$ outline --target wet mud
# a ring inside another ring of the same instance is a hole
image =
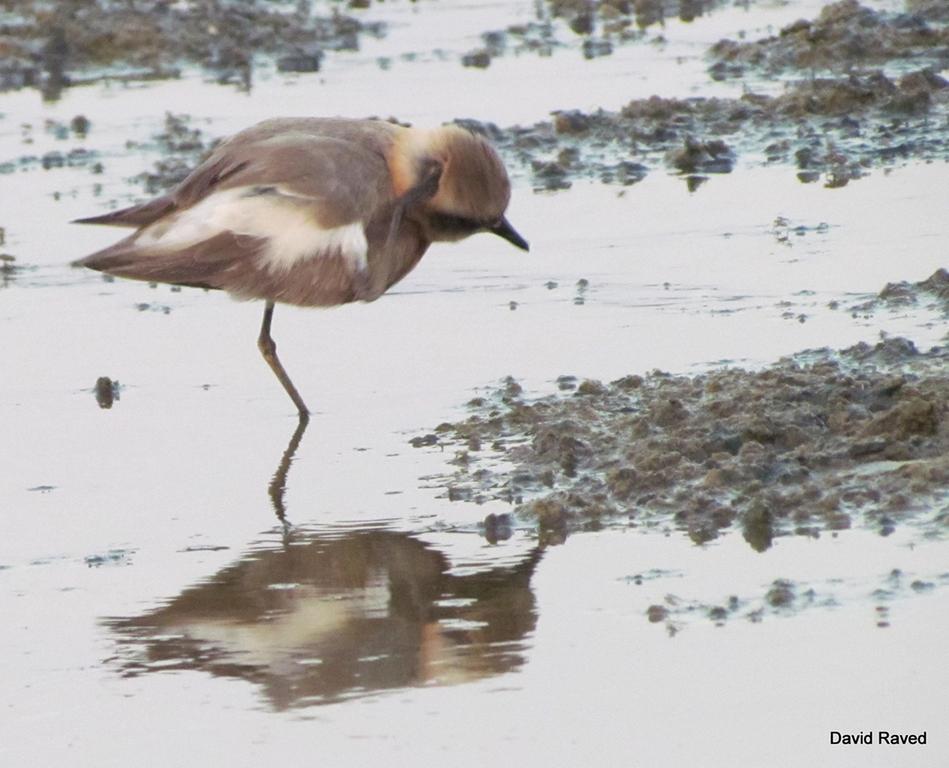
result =
[[[641,180],[651,169],[664,168],[692,179],[732,171],[740,159],[751,164],[791,166],[803,183],[822,181],[828,187],[839,187],[875,168],[914,159],[945,161],[949,154],[949,136],[945,119],[949,112],[949,82],[925,67],[894,79],[878,70],[835,78],[814,78],[792,83],[778,96],[748,93],[738,98],[663,98],[658,96],[630,101],[619,113],[602,110],[588,114],[572,109],[530,126],[505,129],[487,126],[480,128],[530,172],[536,190],[550,191],[569,188],[575,179],[592,179],[627,186]]]
[[[96,381],[93,391],[96,400],[100,408],[105,409],[111,409],[116,402],[121,399],[121,384],[107,376],[100,376]]]
[[[531,401],[512,378],[496,391],[470,402],[471,416],[462,422],[444,424],[412,443],[426,450],[452,450],[454,471],[440,479],[448,499],[481,502],[498,498],[511,503],[515,521],[534,524],[546,538],[623,521],[638,527],[682,530],[700,544],[736,528],[756,551],[766,551],[777,536],[796,534],[809,536],[859,525],[887,535],[906,522],[926,532],[944,532],[949,524],[949,376],[949,346],[922,352],[906,339],[892,338],[873,346],[862,344],[837,352],[825,349],[801,353],[760,371],[725,368],[694,376],[677,376],[658,371],[629,375],[609,383],[560,377],[560,393]]]
[[[907,3],[908,12],[891,13],[876,11],[853,0],[841,0],[824,7],[814,20],[801,19],[785,27],[776,35],[765,39],[747,42],[722,40],[711,49],[710,56],[715,61],[710,71],[714,78],[741,76],[750,68],[772,74],[805,70],[829,70],[847,73],[861,67],[912,60],[917,67],[921,65],[939,70],[949,64],[949,29],[943,25],[934,5]]]
[[[732,172],[739,164],[789,166],[802,182],[840,187],[876,168],[913,160],[949,160],[949,82],[940,74],[949,64],[949,30],[942,4],[908,0],[904,12],[878,12],[851,0],[828,4],[814,19],[797,21],[761,40],[721,40],[707,50],[710,78],[742,82],[742,96],[671,98],[658,94],[629,101],[621,110],[584,112],[566,104],[547,119],[528,125],[499,126],[458,117],[458,122],[491,138],[520,173],[528,175],[537,191],[559,191],[584,178],[622,186],[635,184],[656,168],[680,174],[693,192],[711,175]],[[33,3],[10,13],[0,31],[0,49],[5,55],[0,87],[39,87],[50,97],[69,84],[116,76],[133,79],[172,76],[177,62],[209,68],[222,82],[237,81],[250,89],[254,56],[281,71],[317,71],[326,50],[358,49],[360,34],[384,35],[385,25],[352,17],[371,5],[360,2],[324,18],[306,1],[281,10],[260,2],[234,6],[200,2],[171,8],[149,2],[118,11],[93,1],[59,4],[55,10]],[[536,5],[534,21],[482,34],[484,47],[458,54],[461,65],[484,68],[496,57],[528,50],[548,53],[561,45],[579,45],[587,59],[605,55],[619,42],[644,43],[643,31],[670,18],[693,20],[734,3],[613,0],[597,4],[553,1]],[[169,116],[164,137],[157,137],[165,158],[140,178],[150,195],[177,183],[221,136],[202,136],[186,114]],[[1,161],[0,170],[88,166],[101,173],[102,161],[80,145],[68,150]],[[89,118],[78,114],[71,125],[45,127],[81,139],[90,128]]]
[[[28,150],[17,158],[0,158],[0,175],[7,175],[19,172],[37,170],[50,171],[65,168],[89,168],[92,173],[102,173],[103,167],[97,153],[83,146],[83,142],[91,129],[91,122],[83,115],[77,115],[68,122],[49,119],[42,125],[35,125],[31,123],[21,123],[19,127],[20,144]],[[35,143],[37,136],[41,134],[51,136],[57,141],[72,144],[69,148],[50,150],[41,154],[29,151]]]
[[[0,288],[7,287],[14,279],[18,271],[16,263],[16,257],[8,253],[0,253]]]
[[[354,0],[329,7],[308,1],[282,4],[257,1],[232,4],[211,1],[171,4],[154,0],[120,6],[100,0],[73,0],[52,5],[38,2],[14,3],[8,0],[0,6],[5,15],[0,23],[0,90],[36,86],[49,98],[56,98],[63,88],[104,78],[138,80],[177,77],[182,65],[197,65],[212,73],[220,82],[251,87],[258,56],[281,72],[318,72],[327,52],[359,50],[362,36],[382,37],[387,32],[385,23],[367,20],[360,14],[374,4],[369,0]],[[735,0],[609,0],[595,4],[580,0],[548,0],[536,4],[534,20],[481,34],[484,45],[460,56],[462,66],[486,68],[498,56],[528,52],[549,55],[554,48],[578,44],[587,59],[611,54],[615,45],[642,39],[644,30],[674,18],[691,21],[724,6],[749,4]]]
[[[881,308],[920,307],[937,310],[949,318],[949,270],[939,269],[925,280],[916,282],[903,281],[888,283],[873,299],[853,305],[850,309],[851,313],[867,315]]]
[[[142,185],[146,194],[153,196],[163,193],[182,181],[212,150],[221,140],[211,138],[197,125],[190,115],[167,112],[165,118],[163,129],[152,137],[152,143],[161,153],[160,159],[155,162],[152,168],[139,174],[134,180]]]
[[[529,53],[549,57],[555,49],[578,45],[586,60],[612,55],[616,46],[645,40],[647,30],[673,19],[691,22],[718,9],[734,6],[747,7],[751,0],[605,0],[596,4],[584,0],[545,0],[535,5],[535,20],[485,32],[481,36],[484,45],[462,56],[463,66],[487,68],[496,57]]]
[[[667,593],[661,602],[651,604],[645,611],[645,618],[649,623],[662,625],[671,637],[691,624],[706,621],[720,627],[737,620],[759,623],[773,617],[795,615],[808,610],[834,608],[849,599],[841,593],[841,585],[833,580],[810,583],[780,577],[754,594],[729,594],[714,602],[699,600],[674,592]],[[918,578],[899,569],[894,569],[882,577],[869,591],[874,604],[875,626],[881,630],[890,627],[890,602],[926,593],[949,586],[949,572],[928,578]],[[660,573],[634,574],[625,580],[631,585],[638,586],[658,578],[681,578],[681,574]]]
[[[715,9],[731,5],[748,5],[734,0],[607,0],[597,3],[591,3],[586,0],[545,0],[543,7],[552,17],[564,20],[571,31],[579,35],[589,35],[597,33],[620,40],[635,38],[638,31],[677,18],[686,22],[691,22]]]
[[[939,73],[949,64],[949,31],[941,4],[908,2],[906,13],[877,12],[851,0],[826,5],[816,19],[796,21],[775,36],[755,41],[720,40],[707,51],[713,80],[741,79],[746,91],[741,97],[669,99],[659,95],[631,101],[619,112],[603,111],[587,114],[569,108],[533,125],[488,131],[532,172],[537,190],[567,189],[575,178],[598,178],[606,183],[633,184],[651,168],[660,166],[684,174],[694,189],[699,176],[732,171],[738,158],[753,163],[792,164],[802,182],[824,181],[830,187],[842,186],[874,166],[891,165],[912,158],[947,160],[949,84]],[[769,93],[779,75],[784,83],[781,93]]]
[[[0,71],[0,89],[37,87],[49,98],[56,98],[63,88],[107,77],[136,80],[175,77],[182,64],[198,65],[213,73],[220,82],[251,86],[255,54],[265,55],[281,72],[319,71],[324,51],[356,50],[363,34],[380,35],[383,31],[378,24],[365,23],[340,8],[316,10],[309,1],[283,5],[257,1],[234,4],[208,1],[176,4],[153,2],[117,5],[99,0],[72,0],[60,3],[3,3],[4,19],[0,31],[0,53],[4,58]]]

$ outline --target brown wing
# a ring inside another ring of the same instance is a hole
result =
[[[139,230],[112,246],[80,260],[76,264],[123,277],[228,290],[243,296],[268,296],[260,291],[274,291],[275,277],[302,262],[308,263],[307,279],[327,284],[313,289],[314,303],[336,303],[349,300],[347,280],[368,278],[355,272],[368,269],[364,228],[376,211],[389,207],[393,194],[384,156],[356,142],[315,135],[283,133],[255,142],[238,143],[211,157],[168,196],[103,217],[109,223],[138,226]],[[262,289],[252,290],[256,278]]]
[[[75,266],[83,266],[119,277],[209,289],[221,289],[225,287],[227,273],[237,264],[248,264],[253,262],[255,255],[262,253],[266,240],[239,238],[228,232],[223,232],[193,246],[186,252],[172,252],[159,256],[143,257],[141,250],[136,247],[134,235],[76,262]]]
[[[324,192],[321,182],[308,183],[308,176],[335,174],[337,168],[326,168],[340,152],[326,151],[323,144],[327,141],[346,145],[367,157],[374,154],[382,160],[400,128],[388,123],[372,120],[350,120],[330,118],[279,118],[262,122],[235,135],[223,142],[184,180],[170,192],[147,202],[109,213],[76,220],[72,223],[108,225],[139,228],[154,222],[171,212],[191,206],[217,189],[239,186],[266,178],[269,183],[291,182],[299,184],[302,195]],[[346,163],[354,183],[373,186],[383,168],[376,162],[369,169],[362,163]]]

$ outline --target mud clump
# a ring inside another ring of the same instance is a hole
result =
[[[590,113],[574,110],[555,112],[551,120],[499,131],[491,138],[513,162],[529,168],[536,190],[552,191],[569,188],[576,179],[598,179],[605,183],[634,184],[646,176],[650,166],[663,165],[689,179],[699,178],[696,174],[730,174],[743,154],[763,157],[766,164],[785,163],[797,168],[802,182],[813,182],[824,176],[827,187],[839,187],[863,175],[873,165],[889,165],[912,158],[945,160],[949,155],[949,82],[929,68],[921,68],[893,80],[879,69],[831,78],[808,78],[788,83],[783,93],[773,96],[749,92],[738,98],[704,98],[669,99],[657,96],[633,100],[617,112],[602,110]]]
[[[844,116],[874,108],[885,114],[920,114],[926,112],[937,97],[943,97],[949,82],[929,70],[918,70],[895,82],[878,70],[859,75],[852,74],[843,79],[823,79],[817,78],[799,83],[774,100],[774,109],[789,118],[799,118],[811,115],[821,115],[831,117]]]
[[[317,71],[324,51],[356,50],[362,35],[380,36],[384,30],[381,25],[365,23],[336,9],[328,15],[318,15],[310,1],[282,5],[255,0],[240,3],[196,2],[171,4],[157,0],[120,4],[97,0],[82,2],[45,3],[27,2],[17,7],[17,16],[0,29],[0,52],[4,56],[0,71],[0,89],[34,86],[41,88],[47,97],[56,98],[63,87],[103,77],[102,68],[108,69],[107,76],[138,79],[175,77],[181,63],[198,65],[214,72],[219,81],[250,85],[255,54],[265,55],[290,66],[283,71]]]
[[[790,607],[793,603],[796,597],[793,583],[787,580],[779,579],[774,582],[766,595],[766,599],[769,605],[775,608],[783,608]]]
[[[864,433],[869,436],[875,436],[879,435],[892,436],[899,440],[906,440],[915,435],[937,435],[940,420],[940,416],[935,403],[922,397],[917,397],[901,403],[884,414],[874,418],[865,428]]]
[[[658,623],[663,621],[668,617],[669,613],[668,609],[665,606],[654,604],[647,609],[647,618],[650,623]]]
[[[321,49],[317,48],[312,48],[309,50],[303,51],[303,50],[281,56],[276,61],[278,71],[283,72],[292,72],[301,73],[318,72],[321,68],[324,55]]]
[[[747,0],[600,0],[594,3],[587,0],[543,0],[534,4],[534,19],[498,30],[483,33],[482,38],[492,57],[509,51],[519,55],[527,52],[547,57],[557,48],[578,45],[581,53],[588,60],[611,55],[617,46],[644,40],[647,29],[675,18],[690,22],[717,9],[731,5],[747,5]]]
[[[479,49],[470,52],[462,56],[462,65],[466,67],[485,69],[490,66],[491,60],[491,55],[486,49]]]
[[[553,17],[563,19],[575,34],[588,36],[598,33],[621,40],[635,38],[639,31],[675,18],[690,22],[718,8],[735,3],[730,0],[605,0],[595,3],[584,0],[545,0],[545,5]]]
[[[711,73],[718,79],[743,74],[747,67],[758,68],[770,74],[791,70],[850,70],[855,66],[880,64],[896,59],[918,59],[935,68],[944,68],[949,61],[949,29],[929,24],[923,15],[877,12],[853,0],[842,0],[824,7],[816,19],[797,21],[783,28],[777,36],[751,42],[719,41],[709,53],[716,61]]]
[[[949,82],[940,73],[949,67],[949,30],[936,3],[912,2],[908,13],[878,12],[850,0],[827,5],[815,20],[801,20],[783,29],[779,35],[756,41],[722,40],[708,51],[712,79],[750,78],[741,98],[664,98],[658,95],[632,101],[618,111],[555,111],[551,120],[510,128],[494,138],[512,159],[529,169],[538,191],[567,190],[576,179],[598,179],[606,183],[634,184],[643,178],[650,167],[664,166],[683,175],[690,191],[696,191],[710,175],[731,172],[743,155],[796,167],[799,180],[808,184],[823,179],[825,187],[838,188],[865,175],[868,168],[913,160],[945,160],[949,157]],[[553,5],[555,15],[587,19],[593,5],[567,2]],[[783,92],[756,94],[752,77],[773,79],[777,72],[786,78]],[[666,14],[669,3],[629,3],[627,9],[637,15],[649,5]]]
[[[162,157],[154,165],[152,170],[141,173],[136,178],[144,187],[148,195],[155,195],[165,192],[185,179],[192,170],[208,155],[218,142],[208,138],[200,128],[194,125],[193,118],[188,115],[167,112],[162,131],[152,137],[152,141],[161,151]]]
[[[101,409],[111,409],[116,401],[120,400],[122,387],[118,381],[114,380],[107,376],[101,376],[97,380],[93,389],[96,401]]]
[[[668,162],[681,172],[688,173],[700,172],[707,173],[730,173],[734,163],[734,153],[723,140],[712,140],[705,142],[697,141],[693,137],[687,136],[682,147],[670,153]]]
[[[770,617],[797,615],[805,611],[835,607],[850,598],[841,592],[841,579],[818,580],[808,583],[779,578],[757,590],[743,594],[727,594],[717,601],[711,602],[669,592],[664,595],[662,602],[649,605],[645,612],[645,618],[650,623],[663,625],[670,635],[675,635],[697,620],[709,620],[718,627],[737,619],[759,623]],[[949,584],[949,574],[942,574],[926,579],[915,579],[910,582],[898,568],[880,577],[879,586],[871,593],[880,599],[890,600],[943,588]],[[889,608],[885,605],[878,605],[874,608],[878,618],[877,626],[883,628],[889,626]],[[627,583],[642,585],[643,575],[626,578]],[[651,574],[650,578],[667,578],[672,574],[660,572]]]
[[[920,290],[927,292],[947,303],[947,309],[949,309],[949,270],[942,268],[935,272],[928,278],[916,285]]]
[[[16,257],[11,254],[4,253],[0,253],[0,279],[2,279],[2,285],[6,285],[12,281],[14,275],[17,270],[16,261]]]
[[[515,518],[535,522],[540,529],[564,531],[623,520],[640,527],[678,528],[699,544],[713,539],[735,526],[752,548],[764,552],[778,536],[844,529],[856,524],[874,526],[887,534],[904,519],[941,529],[949,520],[949,347],[920,352],[905,339],[889,339],[874,346],[862,344],[836,353],[826,349],[802,353],[760,371],[721,369],[690,377],[654,372],[569,391],[528,402],[507,383],[501,391],[478,402],[468,420],[438,429],[438,448],[477,439],[478,446],[492,447],[468,458],[442,485],[470,489],[473,500],[504,499],[513,505]],[[509,470],[498,470],[498,457]]]
[[[567,190],[579,179],[628,186],[641,182],[651,168],[664,167],[680,175],[694,193],[714,175],[732,172],[742,161],[789,164],[802,182],[841,188],[877,165],[949,159],[949,82],[940,74],[949,64],[949,32],[938,3],[916,0],[901,14],[877,12],[846,0],[828,6],[813,20],[796,22],[774,37],[756,41],[721,41],[710,52],[712,78],[755,76],[774,70],[800,72],[780,93],[757,94],[752,80],[741,98],[636,99],[617,111],[562,109],[536,124],[503,128],[464,120],[456,121],[472,129],[483,128],[513,166],[521,166],[539,193]],[[331,52],[356,49],[365,35],[382,36],[385,27],[358,16],[371,2],[364,0],[326,12],[309,0],[283,5],[260,0],[222,4],[208,0],[172,4],[151,0],[121,5],[95,0],[50,5],[29,0],[0,30],[0,88],[35,86],[54,99],[64,87],[105,77],[136,80],[177,76],[181,66],[200,66],[213,73],[218,82],[251,89],[255,62],[268,61],[283,73],[318,72]],[[643,40],[643,30],[673,16],[689,21],[735,0],[549,0],[535,4],[536,19],[502,30],[483,32],[479,43],[458,58],[465,67],[486,68],[498,57],[528,49],[545,55],[564,43],[557,36],[564,31],[587,59],[607,55],[620,43]],[[142,178],[150,195],[181,179],[194,158],[178,154]],[[44,169],[82,158],[43,157]],[[0,172],[16,169],[16,163],[0,163]]]
[[[913,283],[906,281],[889,283],[871,300],[859,303],[849,308],[851,312],[860,314],[872,312],[882,308],[895,308],[909,306],[921,306],[939,311],[949,317],[949,270],[940,268],[925,280]]]

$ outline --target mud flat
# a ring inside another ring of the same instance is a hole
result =
[[[200,2],[175,4],[152,2],[119,5],[98,0],[73,0],[60,3],[2,3],[0,22],[0,90],[23,87],[39,87],[48,98],[55,98],[65,86],[106,77],[137,80],[175,77],[182,64],[198,65],[214,73],[220,81],[250,85],[255,54],[271,57],[282,72],[310,72],[319,70],[325,51],[356,50],[362,34],[381,35],[384,30],[380,24],[367,23],[337,9],[322,14],[315,11],[311,2],[279,4],[256,1],[236,4]],[[367,4],[350,3],[351,8]]]
[[[712,174],[729,173],[742,165],[784,165],[803,182],[840,187],[876,168],[912,161],[945,162],[949,157],[949,81],[941,74],[949,64],[949,27],[942,4],[909,0],[902,11],[878,11],[851,0],[826,5],[814,18],[796,20],[771,36],[753,40],[727,38],[710,45],[705,53],[710,81],[742,84],[742,95],[677,98],[662,93],[630,100],[621,109],[584,111],[566,102],[548,118],[523,125],[498,125],[457,117],[459,122],[492,138],[510,163],[540,191],[564,190],[581,178],[622,186],[635,184],[656,168],[677,173],[695,190]],[[307,2],[287,6],[256,2],[239,5],[141,3],[118,11],[102,2],[62,3],[52,9],[37,3],[9,9],[0,19],[0,88],[37,87],[52,99],[66,86],[108,78],[139,80],[177,76],[182,67],[202,67],[220,81],[250,88],[254,68],[262,64],[286,72],[317,72],[326,52],[357,49],[363,36],[384,36],[387,24],[369,18],[370,2],[353,3],[331,12]],[[556,1],[537,4],[530,22],[481,34],[483,49],[455,52],[461,65],[487,67],[493,58],[526,49],[551,52],[555,47],[579,47],[587,59],[608,54],[614,44],[646,45],[659,42],[643,33],[668,17],[690,20],[734,6],[726,2],[615,1],[593,4]],[[187,114],[167,130],[169,159],[142,177],[150,194],[175,183],[202,154],[176,140]],[[96,163],[96,157],[49,158],[49,162]],[[202,150],[219,135],[198,138]]]
[[[514,380],[470,403],[471,417],[458,423],[446,423],[412,441],[420,448],[453,451],[454,472],[440,479],[448,498],[460,500],[504,499],[512,504],[514,522],[535,522],[543,534],[557,538],[574,530],[624,522],[639,527],[684,530],[699,544],[737,527],[752,548],[765,551],[777,536],[793,534],[816,536],[822,531],[867,526],[886,536],[903,523],[915,525],[925,535],[946,531],[949,520],[949,427],[946,404],[949,400],[949,349],[945,345],[922,352],[906,339],[889,338],[872,347],[863,343],[838,352],[825,349],[803,352],[759,371],[724,368],[689,377],[657,372],[629,375],[607,384],[563,375],[558,381],[560,393],[529,401]],[[493,516],[485,523],[489,532],[500,524]]]
[[[714,77],[740,76],[749,71],[783,74],[789,71],[824,70],[847,73],[855,68],[911,60],[938,69],[945,67],[949,61],[949,29],[944,24],[946,17],[945,8],[932,3],[908,2],[904,12],[878,12],[854,0],[841,0],[826,5],[814,20],[801,19],[781,29],[779,34],[760,40],[747,42],[722,40],[711,49],[710,56],[715,62],[709,71]]]
[[[603,110],[588,114],[570,109],[530,126],[484,130],[515,160],[530,169],[535,189],[547,191],[568,188],[576,178],[595,178],[607,183],[634,184],[658,165],[700,181],[710,174],[731,172],[742,157],[749,163],[788,165],[803,183],[822,181],[828,186],[842,186],[874,167],[893,165],[911,158],[945,161],[949,147],[945,117],[949,112],[949,82],[929,69],[920,69],[894,80],[879,70],[838,79],[820,78],[789,85],[784,93],[776,96],[749,93],[737,99],[704,97],[669,99],[658,96],[631,101],[618,113]]]
[[[317,72],[327,52],[358,50],[363,36],[380,37],[386,33],[386,23],[365,18],[364,12],[373,6],[372,0],[351,0],[346,3],[320,4],[308,1],[277,3],[256,0],[234,4],[199,1],[171,4],[154,0],[119,5],[101,0],[71,0],[57,4],[6,1],[0,4],[0,90],[36,86],[52,99],[65,87],[105,77],[136,80],[176,77],[183,65],[197,65],[214,74],[221,81],[250,86],[255,65],[269,60],[282,72]],[[642,40],[645,30],[674,17],[688,22],[722,7],[749,4],[736,0],[609,0],[598,4],[571,0],[547,0],[536,4],[532,21],[482,33],[483,46],[458,56],[464,66],[487,68],[493,58],[510,53],[534,52],[546,56],[557,47],[579,46],[587,60],[611,54],[615,45]]]
[[[607,183],[631,184],[641,180],[650,169],[662,166],[690,177],[696,188],[706,174],[731,172],[739,162],[791,165],[802,182],[824,181],[827,186],[842,186],[873,167],[892,165],[912,158],[945,161],[949,156],[946,118],[949,113],[949,83],[939,73],[949,64],[949,30],[941,5],[910,1],[903,13],[876,11],[851,0],[827,4],[815,19],[799,19],[771,37],[751,41],[722,39],[707,50],[709,76],[716,81],[741,81],[746,92],[738,98],[697,97],[633,99],[619,111],[600,110],[590,113],[567,108],[536,124],[499,129],[489,125],[484,131],[531,171],[537,190],[567,189],[576,178],[598,178]],[[570,15],[572,6],[554,4],[557,13]]]
[[[487,68],[495,58],[513,53],[519,55],[526,53],[548,56],[556,49],[578,44],[584,58],[588,60],[611,55],[616,46],[644,41],[648,30],[675,18],[688,23],[721,9],[732,6],[749,7],[751,0],[605,0],[596,4],[580,0],[545,0],[535,5],[535,18],[529,22],[512,25],[506,28],[484,32],[481,36],[484,45],[467,53],[462,59],[463,66]]]

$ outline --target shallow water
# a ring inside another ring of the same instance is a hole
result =
[[[492,545],[478,526],[486,514],[510,511],[506,504],[450,502],[429,478],[444,472],[450,456],[411,448],[408,439],[464,414],[465,401],[510,374],[533,396],[551,392],[562,373],[605,380],[656,368],[687,373],[725,362],[757,367],[798,350],[904,335],[924,348],[945,339],[945,318],[924,307],[848,312],[893,280],[922,280],[945,264],[944,165],[915,165],[873,174],[839,190],[799,184],[790,168],[740,168],[689,193],[683,180],[656,170],[632,188],[582,184],[556,194],[536,194],[518,177],[509,217],[533,244],[526,256],[486,237],[434,248],[411,275],[377,303],[322,312],[279,307],[273,326],[284,362],[316,414],[301,437],[291,406],[254,349],[261,308],[216,294],[115,280],[67,267],[68,262],[113,240],[114,230],[70,226],[67,221],[142,197],[134,177],[161,156],[152,140],[168,110],[188,113],[212,137],[277,113],[393,114],[427,123],[462,116],[498,122],[539,120],[554,108],[616,107],[637,95],[709,92],[700,51],[719,37],[811,15],[819,3],[767,4],[664,27],[665,47],[635,44],[583,65],[576,50],[500,58],[486,71],[462,69],[452,57],[477,45],[478,33],[523,19],[531,4],[425,5],[444,37],[432,46],[412,4],[386,3],[377,12],[392,22],[389,36],[331,60],[318,76],[263,75],[249,95],[190,74],[178,82],[74,87],[53,104],[28,91],[0,95],[0,162],[15,163],[1,178],[6,250],[19,266],[0,287],[3,357],[0,379],[0,600],[6,619],[0,629],[0,763],[18,764],[205,764],[247,765],[308,753],[332,765],[358,765],[399,755],[430,763],[714,765],[943,765],[949,757],[941,702],[949,677],[942,659],[949,630],[949,576],[944,542],[903,525],[887,538],[863,529],[776,540],[769,552],[756,554],[736,533],[697,547],[680,531],[616,526],[572,535],[561,546],[543,545],[529,526]],[[829,730],[929,731],[927,747],[829,747]],[[80,148],[96,152],[105,172],[19,159]],[[43,127],[82,113],[93,122],[85,139]],[[119,381],[119,400],[101,409],[92,391],[100,375]],[[789,603],[768,599],[777,579],[794,585]],[[293,437],[301,438],[291,465],[280,465]],[[665,606],[665,618],[651,622],[650,606]]]

